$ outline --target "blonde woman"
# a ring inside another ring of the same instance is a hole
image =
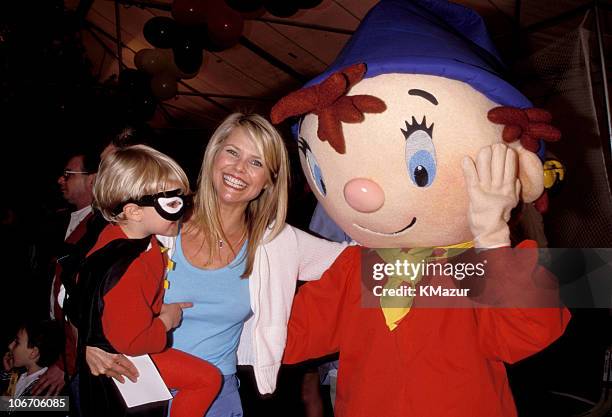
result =
[[[289,166],[287,152],[281,137],[271,124],[259,115],[234,113],[226,118],[213,134],[205,152],[195,197],[192,217],[183,225],[179,238],[164,242],[169,248],[175,267],[168,275],[169,283],[164,302],[192,302],[193,308],[185,310],[181,326],[174,330],[174,347],[209,361],[222,372],[225,384],[206,416],[242,416],[242,410],[235,373],[237,364],[253,366],[258,389],[263,394],[274,392],[286,339],[286,330],[297,280],[317,280],[346,246],[316,238],[285,223],[288,196]],[[133,370],[125,358],[90,349],[88,359],[89,367],[111,376],[133,376]]]

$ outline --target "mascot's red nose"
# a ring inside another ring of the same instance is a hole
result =
[[[384,193],[381,187],[375,182],[371,180],[363,178],[355,178],[346,183],[344,187],[344,197],[348,204],[354,209],[360,212],[369,213],[374,212],[380,209],[384,203],[385,199]]]

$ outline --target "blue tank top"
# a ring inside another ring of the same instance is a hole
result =
[[[244,323],[252,314],[249,293],[249,280],[240,277],[244,270],[245,260],[246,242],[236,257],[229,265],[218,269],[208,270],[195,267],[188,262],[182,250],[182,241],[180,235],[176,239],[176,248],[172,258],[175,263],[175,269],[168,274],[169,286],[165,293],[164,303],[183,302],[193,302],[194,307],[183,310],[183,319],[181,325],[172,332],[172,347],[201,358],[217,366],[224,376],[236,373],[237,350]]]

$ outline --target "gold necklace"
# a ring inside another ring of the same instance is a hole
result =
[[[219,239],[217,243],[218,244],[218,248],[220,249],[224,247],[225,242],[223,239]],[[241,235],[239,240],[236,242],[241,243],[244,238],[246,234],[246,227],[245,227]]]

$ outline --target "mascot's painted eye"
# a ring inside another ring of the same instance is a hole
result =
[[[409,176],[413,183],[419,187],[427,187],[431,185],[435,178],[436,174],[436,165],[435,150],[432,139],[433,124],[428,128],[424,117],[422,123],[418,123],[413,116],[412,123],[406,122],[406,130],[400,128],[406,140],[405,151],[405,158]]]
[[[319,166],[313,153],[308,149],[305,154],[305,157],[308,164],[309,168],[319,192],[324,196],[326,195],[326,190],[325,183],[323,179],[323,175]]]
[[[326,196],[326,188],[321,169],[318,163],[307,142],[301,137],[299,137],[298,142],[298,146],[300,150],[303,154],[317,189],[322,196]]]

